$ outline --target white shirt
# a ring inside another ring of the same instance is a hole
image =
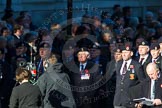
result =
[[[81,65],[83,65],[83,68],[84,70],[87,64],[87,61],[86,63],[82,63],[84,64],[80,63],[80,72],[81,70]]]
[[[151,89],[150,96],[151,100],[154,100],[155,96],[155,80],[151,80]]]
[[[128,59],[130,60],[124,61],[123,62],[122,66],[120,70],[120,71],[121,76],[124,68],[125,62],[127,62],[127,69],[128,69],[132,60],[133,59]]]
[[[154,60],[156,63],[157,59],[152,59],[152,63],[154,63]]]

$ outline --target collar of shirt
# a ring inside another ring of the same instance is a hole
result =
[[[19,40],[20,38],[20,36],[18,36],[15,34],[14,34]]]
[[[25,79],[21,82],[19,83],[22,84],[26,82],[27,82],[29,81]]]
[[[83,68],[84,70],[87,64],[87,62],[84,63],[82,63],[84,64],[80,63],[80,71],[81,69],[81,65],[83,65]]]
[[[154,59],[152,57],[152,62],[156,61],[154,62],[156,62],[158,58]]]
[[[130,64],[131,64],[132,59],[128,59],[130,60],[124,61],[124,63],[127,62],[127,69],[128,69]]]
[[[143,57],[140,57],[139,61],[140,63],[141,58],[144,58],[143,63],[142,61],[142,65],[146,60],[148,58],[149,54],[147,54]]]

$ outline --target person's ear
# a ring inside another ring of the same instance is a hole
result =
[[[133,51],[131,51],[131,56],[133,56]]]
[[[147,49],[148,53],[150,50],[149,46]]]

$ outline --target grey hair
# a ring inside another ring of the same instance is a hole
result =
[[[160,70],[158,65],[155,63],[149,63],[146,68],[147,71],[148,68],[152,68],[151,67],[157,70],[158,72]]]

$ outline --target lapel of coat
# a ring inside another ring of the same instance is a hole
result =
[[[151,91],[151,80],[149,80],[151,79],[147,80],[147,84],[144,85],[144,89],[148,91],[147,93],[146,91],[147,95],[146,93],[148,99],[149,97],[150,99]],[[144,93],[145,93],[145,92],[144,92]]]
[[[161,91],[162,87],[162,75],[161,77],[162,74],[160,74],[160,77],[156,80],[155,85],[155,97],[158,98],[162,96],[158,94],[161,93],[162,95]]]
[[[121,75],[120,74],[120,71],[123,63],[123,59],[121,62],[120,60],[117,64],[117,66],[116,70],[117,74]]]
[[[152,56],[151,58],[150,54],[146,60],[143,65],[146,67],[148,63],[152,62]]]
[[[133,71],[130,69],[130,65],[134,65],[133,59],[130,64],[127,68],[126,77],[128,76],[129,79],[130,71]]]

